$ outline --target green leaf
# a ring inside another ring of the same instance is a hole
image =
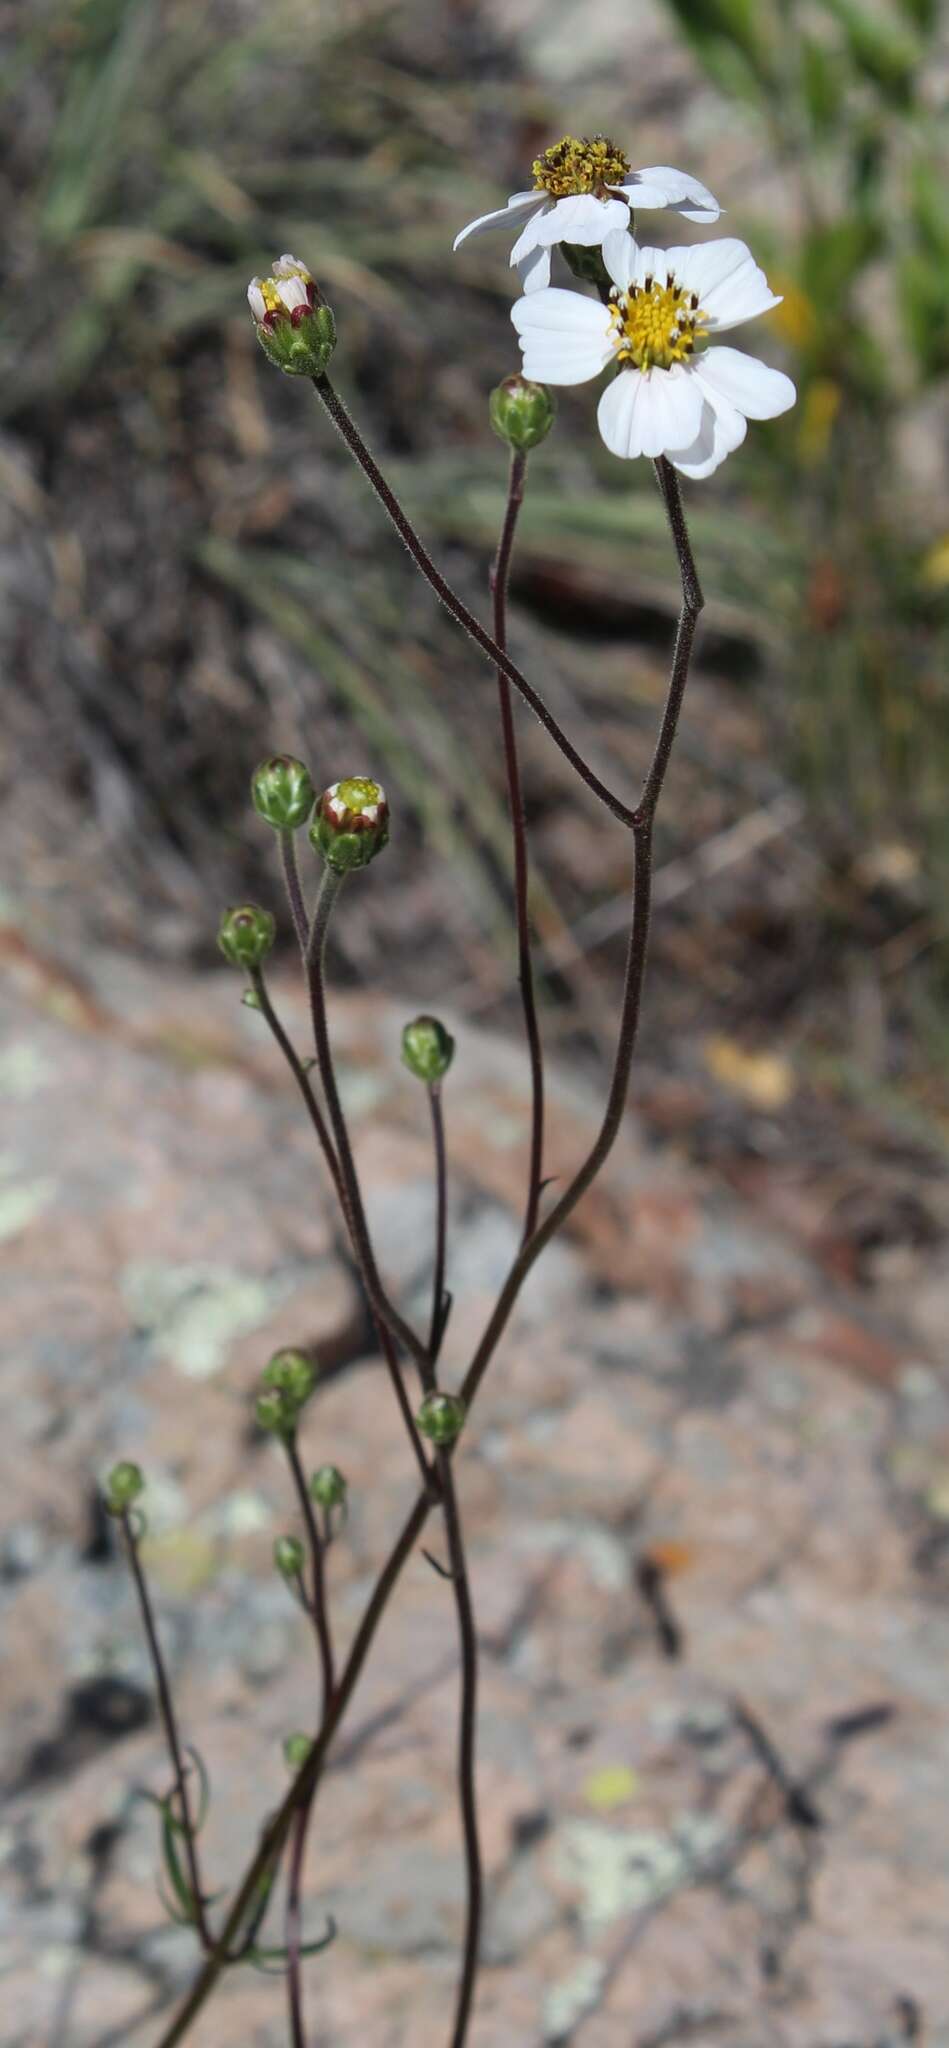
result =
[[[165,1864],[174,1895],[178,1902],[186,1924],[194,1924],[198,1916],[198,1907],[190,1884],[182,1868],[177,1849],[176,1836],[184,1832],[181,1823],[176,1820],[171,1809],[170,1798],[162,1802],[162,1848]]]
[[[283,1974],[290,1955],[284,1947],[259,1947],[255,1945],[248,1952],[244,1959],[266,1974]],[[322,1937],[301,1945],[299,1951],[300,1960],[305,1959],[324,1951],[336,1939],[337,1927],[332,1917],[327,1915],[326,1932]]]

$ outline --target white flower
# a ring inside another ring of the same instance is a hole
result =
[[[271,316],[287,313],[292,317],[296,310],[301,318],[299,309],[311,309],[314,303],[315,291],[313,278],[304,264],[290,254],[285,254],[274,261],[271,277],[265,279],[253,278],[248,288],[248,300],[255,322],[262,324]]]
[[[747,420],[776,417],[795,403],[796,390],[788,376],[731,347],[705,346],[709,339],[780,304],[745,244],[733,238],[665,250],[638,247],[629,232],[611,235],[603,245],[604,264],[615,285],[608,305],[574,291],[547,288],[519,299],[511,313],[520,338],[526,376],[542,383],[568,385],[586,382],[612,363],[620,367],[598,402],[598,426],[607,448],[620,457],[665,455],[683,474],[697,479],[709,475],[745,437]]]
[[[630,227],[631,209],[672,209],[697,223],[715,222],[721,211],[713,196],[699,181],[667,165],[631,170],[626,154],[605,137],[577,138],[568,136],[534,160],[535,189],[511,195],[505,207],[470,222],[454,240],[455,251],[469,237],[499,227],[521,228],[509,261],[516,266],[525,292],[533,292],[549,285],[552,247],[562,242],[589,247],[600,246],[608,235]]]

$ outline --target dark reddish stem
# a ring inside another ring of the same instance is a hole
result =
[[[564,1224],[610,1153],[622,1121],[640,1013],[649,929],[654,818],[666,773],[687,680],[694,630],[703,601],[695,569],[674,471],[661,457],[656,467],[677,553],[683,594],[667,698],[654,757],[636,811],[631,813],[635,849],[633,907],[616,1055],[603,1121],[593,1146],[559,1201],[518,1254],[465,1378],[462,1391],[470,1408],[525,1278],[552,1235]],[[429,1480],[420,1492],[371,1595],[323,1728],[279,1809],[266,1828],[228,1914],[217,1949],[208,1956],[180,2010],[157,2047],[176,2048],[205,2003],[226,1964],[230,1944],[243,1927],[261,1885],[277,1863],[296,1813],[314,1796],[332,1739],[356,1686],[377,1628],[402,1569],[439,1495]]]
[[[519,982],[531,1073],[531,1135],[528,1174],[528,1187],[522,1242],[528,1241],[536,1225],[541,1190],[544,1117],[543,1055],[537,1014],[531,954],[527,833],[510,682],[501,668],[496,670],[512,831],[514,866],[514,898]],[[523,500],[527,455],[512,449],[507,502],[498,547],[491,573],[495,641],[506,652],[506,619],[509,570],[517,520]]]
[[[210,1954],[215,1951],[216,1944],[207,1921],[198,1854],[196,1830],[190,1803],[184,1758],[171,1691],[146,1580],[139,1555],[138,1542],[131,1517],[134,1511],[125,1510],[121,1516],[121,1524],[139,1604],[155,1680],[164,1735],[173,1770],[175,1795],[177,1799],[194,1908],[195,1925],[203,1948]]]
[[[279,832],[282,865],[287,895],[296,934],[302,955],[305,961],[309,937],[309,921],[303,896],[296,854],[295,835],[290,829],[284,829]]]
[[[479,1959],[483,1893],[483,1877],[479,1836],[476,1776],[476,1729],[478,1666],[477,1637],[454,1473],[449,1453],[441,1451],[438,1455],[446,1533],[459,1630],[461,1665],[457,1774],[464,1843],[467,1892],[466,1929],[451,2048],[464,2048],[471,2013]]]
[[[605,785],[574,747],[538,693],[512,660],[460,599],[437,568],[363,440],[355,424],[326,375],[313,378],[314,386],[332,421],[367,478],[387,514],[406,545],[417,567],[439,600],[493,664],[521,694],[580,778],[620,822],[631,828],[633,815],[629,807]]]
[[[321,1728],[326,1724],[334,1687],[334,1659],[325,1587],[325,1550],[295,1440],[290,1438],[285,1447],[307,1535],[311,1567],[310,1610],[314,1624],[322,1675]],[[295,1816],[290,1853],[285,1920],[288,2004],[293,2048],[305,2048],[301,1955],[302,1933],[302,1893],[306,1842],[313,1801],[312,1794]]]
[[[435,1169],[436,1209],[435,1248],[428,1361],[422,1377],[426,1391],[435,1386],[437,1360],[444,1320],[445,1302],[446,1231],[447,1217],[447,1178],[444,1122],[440,1082],[429,1084],[428,1092],[431,1112]]]

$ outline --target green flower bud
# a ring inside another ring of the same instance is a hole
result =
[[[422,1434],[439,1447],[444,1447],[453,1444],[460,1434],[464,1424],[466,1411],[464,1402],[458,1395],[434,1391],[426,1395],[416,1417],[417,1425]]]
[[[387,845],[389,812],[385,793],[380,784],[366,777],[352,777],[335,783],[324,791],[318,799],[309,834],[311,843],[337,873],[341,874],[367,865]]]
[[[293,1436],[299,1412],[297,1405],[289,1401],[285,1393],[275,1388],[259,1394],[255,1402],[255,1413],[258,1426],[263,1430],[288,1439]]]
[[[234,966],[245,969],[259,967],[270,951],[274,942],[276,929],[274,915],[256,905],[248,903],[227,909],[223,915],[218,934],[218,943],[227,960]]]
[[[255,1011],[261,1011],[262,1006],[258,992],[255,988],[248,988],[242,994],[241,1000],[243,1006]]]
[[[298,1538],[285,1534],[276,1540],[274,1546],[274,1562],[277,1570],[284,1578],[291,1580],[301,1575],[304,1564],[304,1549]]]
[[[310,1358],[297,1349],[285,1347],[273,1354],[261,1377],[265,1388],[281,1392],[289,1402],[299,1408],[308,1400],[313,1391],[317,1376],[316,1368]]]
[[[405,1026],[402,1033],[402,1062],[417,1079],[429,1085],[439,1082],[449,1070],[454,1056],[455,1041],[436,1017],[422,1014]]]
[[[309,1483],[309,1491],[312,1498],[317,1504],[327,1509],[344,1505],[347,1493],[347,1480],[337,1467],[331,1464],[327,1464],[320,1467],[311,1477]]]
[[[306,1763],[313,1746],[312,1739],[302,1732],[296,1732],[286,1738],[283,1745],[284,1759],[289,1769],[295,1773]]]
[[[145,1488],[145,1480],[141,1468],[131,1461],[121,1461],[113,1466],[108,1475],[105,1486],[105,1505],[110,1514],[121,1515],[138,1500]]]
[[[609,289],[613,282],[606,268],[599,245],[585,246],[561,243],[561,253],[574,276],[584,282]]]
[[[264,279],[254,278],[248,288],[248,298],[257,336],[269,359],[283,372],[311,377],[323,375],[336,344],[335,319],[305,266],[291,255],[284,255],[274,263],[272,276]]]
[[[490,421],[495,431],[513,450],[523,453],[535,448],[547,435],[555,417],[555,402],[547,388],[517,373],[508,377],[491,392],[489,402]]]
[[[252,799],[256,812],[276,830],[296,830],[306,823],[313,805],[315,793],[310,774],[304,763],[289,755],[274,755],[259,765],[252,779],[251,788]]]

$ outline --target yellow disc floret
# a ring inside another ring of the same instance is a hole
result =
[[[556,199],[576,194],[602,195],[609,186],[619,184],[630,168],[629,158],[606,137],[581,138],[566,136],[534,160],[532,168],[535,185]]]
[[[335,796],[346,809],[359,812],[379,804],[382,794],[380,786],[370,778],[354,777],[343,780],[336,785]]]
[[[656,367],[668,369],[677,363],[688,361],[703,340],[707,317],[700,308],[697,295],[678,285],[673,274],[668,272],[664,283],[648,275],[642,285],[632,284],[627,291],[615,294],[610,306],[611,334],[619,363],[630,364],[643,371]]]

